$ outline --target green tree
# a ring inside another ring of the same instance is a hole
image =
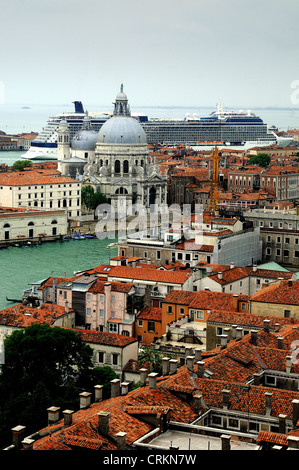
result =
[[[12,170],[15,171],[23,171],[25,168],[32,167],[32,162],[28,160],[17,160],[12,166]]]
[[[271,159],[271,157],[267,154],[263,153],[259,153],[259,154],[251,156],[249,161],[249,165],[258,165],[266,168],[270,163]]]
[[[19,424],[26,426],[28,434],[42,428],[46,423],[46,409],[53,405],[63,408],[77,409],[78,405],[79,394],[85,386],[86,382],[90,383],[90,374],[92,370],[92,348],[83,342],[81,336],[74,331],[56,327],[51,327],[46,324],[35,324],[27,328],[16,331],[4,341],[5,351],[5,363],[2,367],[2,373],[0,377],[0,446],[7,445],[7,439],[10,439],[11,428]]]
[[[98,192],[95,192],[93,187],[89,186],[83,186],[81,192],[81,199],[82,205],[83,205],[89,210],[95,210],[98,205],[105,203],[107,203],[107,198],[102,194]]]

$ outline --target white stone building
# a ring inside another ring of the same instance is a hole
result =
[[[166,192],[167,178],[161,175],[158,165],[152,160],[149,154],[146,135],[138,120],[131,116],[127,97],[122,88],[116,97],[113,116],[104,123],[99,131],[95,148],[95,154],[90,153],[84,172],[83,184],[90,185],[106,196],[113,209],[117,214],[119,201],[123,202],[127,208],[136,204],[142,205],[147,209],[152,205],[166,204]]]

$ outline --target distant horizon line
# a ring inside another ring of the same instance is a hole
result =
[[[138,105],[130,106],[131,108],[136,109],[144,108],[151,109],[195,109],[208,108],[215,109],[217,105],[165,105],[148,105],[144,104],[142,105]],[[278,110],[299,111],[299,107],[275,106],[261,106],[253,105],[255,106],[243,105],[224,105],[224,109],[229,110],[227,109],[265,110]],[[71,106],[73,102],[69,103],[29,103],[0,103],[0,109],[2,105],[3,106],[17,106],[29,108],[38,106],[61,107]],[[76,101],[81,101],[83,104],[85,110],[87,106],[92,106],[92,108],[99,107],[111,107],[111,103],[109,104],[92,104],[94,105],[87,104],[86,106],[82,100],[73,100]]]

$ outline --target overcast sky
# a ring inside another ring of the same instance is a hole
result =
[[[81,99],[85,105],[111,105],[122,82],[131,106],[214,106],[220,99],[225,106],[252,107],[259,106],[299,107],[293,100],[295,91],[291,86],[299,77],[298,53],[299,45],[299,2],[295,0],[140,0],[0,0],[1,12],[0,47],[1,55],[0,83],[5,90],[5,103],[30,104],[62,104]]]

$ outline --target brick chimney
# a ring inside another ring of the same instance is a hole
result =
[[[236,340],[238,340],[242,339],[243,333],[243,328],[241,327],[237,327],[236,330]]]
[[[149,381],[149,389],[156,389],[157,383],[157,379],[158,373],[151,373],[148,375]]]
[[[101,402],[103,398],[103,386],[101,385],[96,385],[94,386],[95,398],[95,402]]]
[[[291,372],[292,366],[292,357],[290,356],[286,356],[286,372],[289,373]]]
[[[176,373],[177,372],[177,368],[178,360],[174,359],[170,359],[169,363],[170,369],[169,374],[172,375]]]
[[[221,337],[221,348],[226,348],[227,346],[228,339],[228,335],[222,334]]]
[[[66,409],[61,413],[63,413],[64,421],[64,426],[71,426],[72,424],[72,417],[74,412],[75,411]]]
[[[222,434],[221,437],[221,450],[231,450],[231,446],[230,441],[231,441],[231,437],[230,435]]]
[[[127,433],[123,432],[118,432],[116,435],[117,446],[117,450],[126,450],[126,439]]]
[[[223,400],[222,405],[223,403],[223,409],[228,409],[230,396],[231,391],[226,389],[223,389],[222,392],[222,396]]]
[[[256,345],[257,345],[257,330],[251,330],[251,338],[250,340],[251,344]]]
[[[271,415],[272,409],[272,398],[273,394],[270,392],[265,392],[266,405],[266,409],[265,412],[267,416]]]
[[[195,348],[195,362],[201,361],[201,350],[199,348]]]
[[[236,334],[237,325],[233,324],[235,325],[232,325],[232,339],[236,339],[237,333]]]
[[[48,426],[50,426],[57,423],[59,420],[59,416],[60,408],[58,407],[53,406],[47,409],[48,413]]]
[[[282,336],[278,336],[277,339],[278,345],[278,349],[283,349],[284,345],[284,340]]]
[[[197,393],[194,395],[193,396],[193,401],[196,414],[197,413],[199,413],[201,409],[202,404],[202,400],[203,398],[201,394]]]
[[[127,382],[123,382],[119,385],[121,385],[121,395],[127,395],[129,390],[129,383]]]
[[[299,401],[298,399],[294,399],[292,402],[293,408],[293,427],[296,429],[299,418]]]
[[[222,277],[222,272],[218,272],[218,276],[217,274],[218,278],[219,279],[221,280],[223,276]]]
[[[114,379],[110,381],[111,387],[111,396],[112,398],[116,397],[120,395],[120,379]]]
[[[16,449],[19,450],[21,447],[21,443],[23,440],[26,427],[21,425],[19,425],[13,428],[12,429],[12,442]]]
[[[283,414],[279,414],[278,416],[279,420],[279,433],[286,434],[286,421],[287,415]]]
[[[33,450],[33,445],[35,441],[34,439],[26,438],[21,442],[23,449],[24,450]]]
[[[268,333],[270,332],[270,320],[268,319],[264,319],[264,331]]]
[[[148,371],[149,370],[145,368],[141,368],[140,371],[140,385],[143,386],[146,384],[146,380]]]
[[[163,357],[162,362],[162,374],[163,376],[168,375],[169,375],[170,366],[169,361],[171,360],[167,357]]]
[[[110,412],[106,412],[102,411],[97,414],[98,416],[98,432],[103,435],[107,435],[109,430],[109,420]]]
[[[89,407],[91,403],[91,393],[89,392],[83,392],[79,394],[80,398],[80,409],[85,409]]]
[[[196,357],[192,356],[187,356],[186,359],[187,367],[190,372],[193,372],[194,364],[194,358]]]
[[[199,378],[203,378],[204,376],[204,368],[205,362],[203,361],[198,361],[197,364],[198,368],[197,369],[197,374]]]

